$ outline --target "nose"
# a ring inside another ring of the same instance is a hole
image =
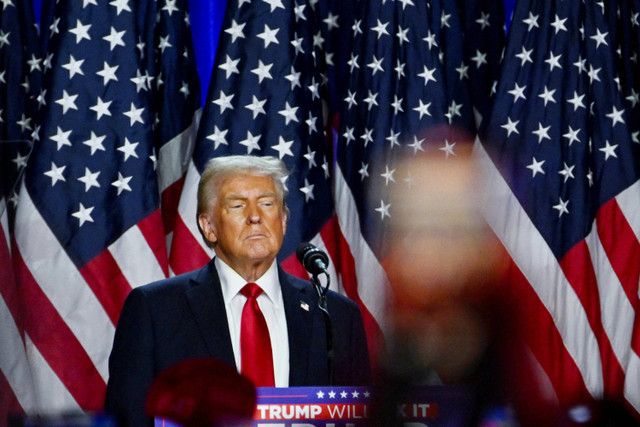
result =
[[[260,210],[257,206],[253,204],[249,204],[248,206],[247,219],[248,224],[259,224],[261,221],[261,217]]]

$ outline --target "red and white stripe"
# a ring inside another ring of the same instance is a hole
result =
[[[640,225],[640,183],[636,183],[601,208],[588,236],[573,248],[558,262],[542,237],[479,142],[476,141],[476,152],[486,176],[489,193],[485,215],[490,225],[509,253],[515,265],[510,286],[515,294],[524,301],[523,310],[527,322],[523,333],[532,352],[553,386],[560,404],[567,405],[584,398],[623,398],[640,413],[640,366],[637,343],[631,339],[638,322],[638,280],[640,274],[640,251],[638,240]]]

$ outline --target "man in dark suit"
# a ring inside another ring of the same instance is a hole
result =
[[[272,157],[230,156],[211,160],[202,175],[198,190],[198,226],[205,240],[217,255],[201,269],[134,289],[128,296],[119,319],[109,363],[110,374],[105,401],[105,410],[119,417],[125,425],[137,426],[148,425],[152,422],[144,413],[145,401],[154,378],[165,369],[181,361],[205,357],[219,359],[236,367],[243,375],[247,344],[243,337],[243,311],[247,300],[242,288],[248,283],[256,283],[261,290],[257,302],[268,327],[272,351],[261,354],[273,360],[272,384],[278,387],[324,385],[367,385],[370,379],[370,364],[362,319],[357,304],[330,290],[326,301],[333,323],[333,378],[329,378],[326,326],[318,302],[317,293],[310,283],[287,274],[276,262],[276,256],[282,244],[288,212],[284,201],[286,192],[283,182],[287,172],[282,162]],[[246,373],[260,387],[259,380]]]

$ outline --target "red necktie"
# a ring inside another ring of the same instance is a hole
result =
[[[242,310],[241,331],[240,337],[241,341],[241,368],[242,374],[246,376],[253,382],[256,387],[275,387],[273,367],[273,359],[271,345],[268,328],[264,317],[258,305],[257,298],[263,291],[256,283],[248,283],[239,292],[248,298]]]

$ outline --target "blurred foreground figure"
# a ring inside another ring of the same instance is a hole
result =
[[[482,218],[480,210],[484,192],[481,175],[471,155],[471,146],[456,149],[456,156],[445,156],[441,150],[404,160],[398,167],[411,177],[410,185],[398,188],[391,201],[394,211],[387,241],[386,266],[393,293],[389,353],[383,365],[385,389],[380,393],[393,395],[411,385],[464,385],[472,388],[477,401],[467,403],[477,406],[479,411],[494,405],[506,405],[508,401],[503,388],[501,352],[512,344],[506,338],[504,323],[509,308],[500,290],[505,264],[505,257],[502,247]]]

